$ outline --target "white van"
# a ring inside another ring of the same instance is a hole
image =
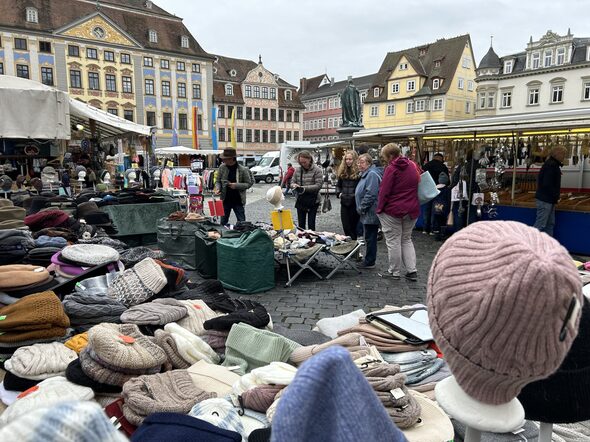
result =
[[[271,183],[275,180],[280,178],[281,169],[280,168],[280,151],[272,151],[263,155],[259,163],[250,169],[254,177],[256,183],[263,181],[267,183]]]

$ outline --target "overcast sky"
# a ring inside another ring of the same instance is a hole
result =
[[[233,57],[257,60],[260,52],[265,67],[298,87],[300,77],[312,77],[326,72],[337,80],[346,79],[348,75],[359,76],[377,72],[387,52],[391,52],[467,33],[471,36],[477,64],[489,49],[491,34],[495,51],[501,56],[523,51],[531,35],[536,41],[550,29],[561,35],[567,34],[568,26],[575,37],[590,37],[588,24],[589,0],[486,0],[421,0],[410,2],[379,0],[218,0],[211,2],[199,0],[155,0],[156,4],[184,19],[184,23],[207,52]]]

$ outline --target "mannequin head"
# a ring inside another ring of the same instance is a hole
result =
[[[273,205],[276,210],[281,210],[283,207],[282,201],[283,202],[285,198],[283,194],[280,186],[273,186],[267,191],[266,196],[267,201],[272,205]]]
[[[102,182],[106,184],[110,183],[111,177],[110,173],[108,172],[106,172],[103,176]]]
[[[78,174],[78,181],[80,182],[85,181],[86,175],[86,171],[84,170],[80,170]]]

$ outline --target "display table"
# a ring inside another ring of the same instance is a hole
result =
[[[130,239],[136,246],[137,242],[145,244],[156,242],[157,223],[159,219],[166,217],[171,213],[179,210],[179,204],[175,201],[170,202],[113,205],[103,206],[101,210],[110,216],[118,232],[114,237],[126,242]]]

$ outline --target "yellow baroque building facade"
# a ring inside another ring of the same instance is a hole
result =
[[[475,63],[469,34],[449,39],[440,39],[435,42],[416,47],[387,54],[368,92],[363,109],[363,121],[365,128],[376,128],[420,124],[427,121],[446,121],[473,118],[475,114],[476,95],[475,88]]]

